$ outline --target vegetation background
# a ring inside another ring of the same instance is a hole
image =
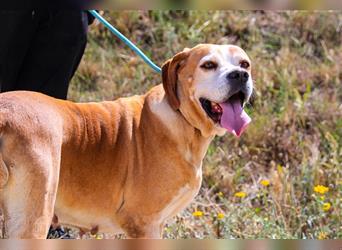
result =
[[[246,133],[239,140],[228,134],[212,141],[203,165],[203,184],[199,194],[191,205],[167,224],[164,231],[164,238],[244,238],[311,239],[342,238],[341,212],[342,118],[342,44],[342,12],[336,11],[323,12],[291,11],[281,12],[255,11],[105,11],[105,18],[135,43],[159,65],[186,47],[191,47],[200,43],[235,44],[246,50],[252,60],[255,85],[255,98],[247,108],[253,120]],[[103,26],[94,24],[90,28],[89,43],[80,67],[72,81],[68,98],[78,102],[112,100],[118,97],[145,93],[154,85],[161,83],[161,77],[150,69],[147,65]],[[68,236],[79,238],[77,231],[68,230]],[[107,238],[111,235],[88,235],[84,237]]]

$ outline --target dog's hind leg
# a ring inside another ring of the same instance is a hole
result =
[[[53,217],[59,174],[60,154],[60,150],[53,150],[51,146],[46,145],[40,145],[35,141],[33,146],[31,141],[30,145],[25,144],[21,148],[16,146],[15,152],[11,152],[10,157],[5,157],[7,153],[4,153],[4,161],[10,161],[9,174],[9,178],[8,182],[0,192],[3,200],[6,234],[7,238],[46,238]],[[54,145],[52,141],[50,145]]]
[[[8,181],[9,174],[8,169],[3,160],[2,161],[2,156],[0,152],[0,193],[1,195],[1,191]],[[5,238],[5,232],[4,213],[3,202],[1,198],[3,196],[0,196],[0,238]]]
[[[0,190],[4,187],[8,180],[9,174],[8,169],[2,158],[1,152],[0,154]]]

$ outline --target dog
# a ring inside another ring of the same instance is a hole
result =
[[[130,238],[161,238],[163,226],[166,220],[186,208],[199,191],[202,179],[202,162],[210,143],[215,135],[223,136],[227,130],[237,137],[241,135],[251,120],[243,108],[251,96],[253,89],[250,59],[242,48],[232,45],[200,44],[190,49],[186,49],[165,62],[162,67],[162,82],[143,95],[96,103],[77,103],[53,98],[39,93],[27,91],[15,91],[0,94],[0,207],[4,217],[4,238],[26,238],[35,239],[46,238],[51,221],[58,219],[59,224],[107,233],[124,233]]]

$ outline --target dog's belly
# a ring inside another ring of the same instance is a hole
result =
[[[57,216],[59,225],[69,226],[79,228],[83,230],[88,230],[90,231],[96,228],[96,231],[104,233],[113,233],[111,234],[123,233],[122,229],[116,224],[115,220],[108,216],[104,215],[100,215],[92,213],[92,211],[88,211],[85,209],[81,209],[75,210],[69,207],[65,206],[60,202],[55,204],[55,215]]]

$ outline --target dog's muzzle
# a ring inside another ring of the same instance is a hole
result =
[[[230,88],[229,95],[228,93],[227,99],[228,99],[234,95],[239,94],[240,99],[242,99],[242,104],[246,102],[249,94],[248,83],[249,78],[249,74],[247,71],[241,70],[235,70],[227,74],[226,78]]]

